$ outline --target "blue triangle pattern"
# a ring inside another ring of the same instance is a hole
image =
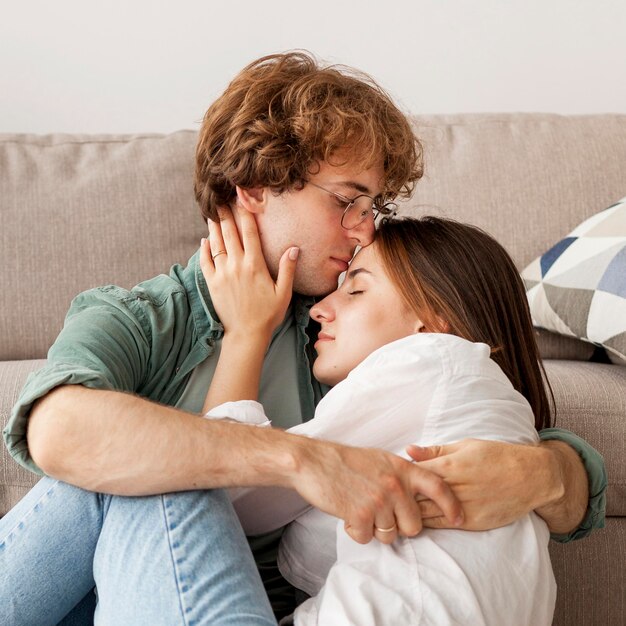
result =
[[[540,260],[541,271],[542,279],[555,262],[561,255],[572,243],[578,239],[577,237],[566,237],[557,243],[542,256]]]
[[[598,285],[598,289],[612,294],[626,298],[626,245],[615,256],[608,266]]]

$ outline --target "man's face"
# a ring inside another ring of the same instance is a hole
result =
[[[379,194],[383,177],[382,165],[365,170],[360,170],[349,164],[337,166],[322,162],[317,173],[309,175],[309,181],[322,188],[306,183],[302,190],[291,190],[277,195],[265,189],[263,210],[256,214],[263,250],[270,273],[276,277],[280,258],[286,249],[292,246],[298,246],[300,250],[294,282],[294,291],[306,295],[320,296],[329,293],[337,287],[339,275],[346,270],[357,246],[367,246],[372,242],[375,230],[373,219],[369,218],[355,228],[347,230],[342,227],[341,220],[345,205],[325,189],[349,198],[364,194],[374,197]]]

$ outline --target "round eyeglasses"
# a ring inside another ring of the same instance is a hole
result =
[[[307,183],[335,197],[338,203],[338,207],[343,210],[341,221],[341,225],[344,229],[349,230],[354,229],[366,220],[371,216],[375,224],[379,215],[394,217],[398,210],[398,205],[393,202],[384,202],[381,196],[373,197],[365,194],[361,194],[353,198],[349,198],[336,192],[326,189],[318,184],[307,181]]]

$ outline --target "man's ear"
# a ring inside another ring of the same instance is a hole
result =
[[[237,201],[241,207],[255,214],[263,213],[265,209],[268,190],[264,187],[258,187],[246,189],[236,186]]]

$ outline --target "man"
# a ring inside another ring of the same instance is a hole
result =
[[[45,367],[26,383],[4,435],[12,454],[28,468],[48,475],[0,523],[6,541],[0,555],[0,598],[10,599],[12,623],[59,621],[76,605],[85,607],[95,582],[98,593],[97,618],[104,623],[275,623],[240,527],[221,486],[272,485],[293,488],[308,502],[345,520],[355,541],[390,541],[399,534],[413,535],[421,529],[420,509],[427,525],[489,528],[505,524],[535,508],[554,532],[582,536],[601,511],[603,464],[591,448],[569,433],[551,430],[542,446],[526,447],[487,442],[465,442],[439,450],[413,450],[419,466],[381,451],[357,449],[291,436],[278,429],[253,429],[197,416],[214,374],[224,331],[212,304],[196,255],[186,268],[178,267],[129,291],[111,287],[89,291],[76,297]],[[216,221],[218,207],[233,206],[238,197],[257,221],[264,257],[275,279],[284,250],[298,247],[299,257],[282,261],[295,291],[289,313],[274,335],[265,358],[259,398],[278,427],[286,427],[311,417],[324,390],[311,376],[308,310],[314,298],[332,290],[357,246],[366,246],[373,240],[375,211],[386,212],[386,202],[409,193],[421,174],[421,149],[405,117],[375,84],[344,69],[321,68],[308,55],[297,53],[263,58],[244,69],[206,113],[198,143],[195,191],[203,216]],[[278,535],[253,540],[257,562],[271,561]],[[595,498],[589,506],[587,474],[577,451],[584,455]],[[228,209],[226,233],[238,235]],[[418,493],[428,498],[417,504],[413,496]],[[225,252],[212,246],[214,258]]]

